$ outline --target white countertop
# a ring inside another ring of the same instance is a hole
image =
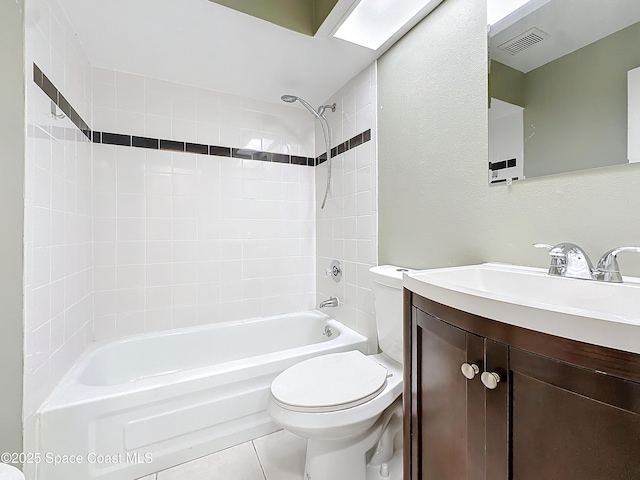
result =
[[[491,263],[485,264],[416,271],[403,274],[403,286],[416,294],[442,304],[473,314],[508,324],[587,343],[640,354],[640,279],[625,277],[625,283],[618,284],[549,276],[546,269]]]

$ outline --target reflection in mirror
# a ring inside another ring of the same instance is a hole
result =
[[[490,32],[489,119],[489,182],[495,183],[572,171],[616,165],[640,160],[640,0],[488,0]]]

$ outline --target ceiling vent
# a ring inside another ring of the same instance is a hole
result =
[[[537,28],[534,27],[498,46],[498,48],[512,55],[516,55],[548,38],[548,34]]]

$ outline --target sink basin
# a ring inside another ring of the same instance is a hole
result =
[[[417,271],[404,275],[403,283],[406,288],[417,294],[447,306],[505,323],[568,338],[640,354],[640,279],[625,277],[625,283],[618,284],[549,276],[546,269],[489,263],[476,265]]]

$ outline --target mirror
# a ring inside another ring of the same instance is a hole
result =
[[[489,112],[489,182],[496,183],[580,170],[623,164],[640,160],[640,39],[640,0],[488,0],[490,65],[489,86],[490,105]],[[512,4],[511,11],[498,11],[507,4]]]

